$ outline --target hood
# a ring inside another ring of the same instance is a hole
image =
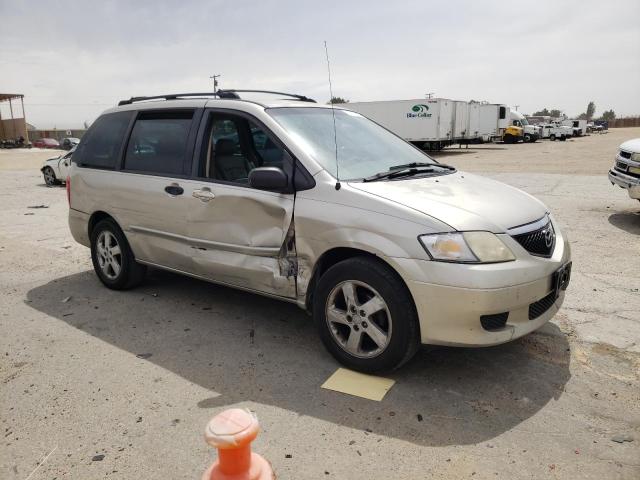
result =
[[[626,151],[633,153],[640,153],[640,138],[635,139],[629,140],[621,144],[619,148]]]
[[[360,183],[350,183],[351,187],[398,203],[440,220],[457,230],[485,230],[503,234],[507,229],[538,220],[547,213],[547,208],[538,200],[521,190],[487,178],[462,172],[434,177]]]

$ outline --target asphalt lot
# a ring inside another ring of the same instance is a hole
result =
[[[159,271],[151,272],[143,286],[129,292],[114,292],[102,287],[92,271],[88,250],[72,241],[66,222],[67,204],[64,188],[46,188],[38,168],[49,152],[0,151],[0,379],[0,414],[3,437],[0,453],[0,479],[122,478],[198,478],[215,457],[201,437],[205,424],[212,415],[232,406],[248,407],[258,413],[263,430],[253,448],[271,461],[279,479],[562,478],[639,479],[640,470],[640,204],[605,178],[619,143],[640,136],[638,127],[567,141],[517,145],[489,145],[441,151],[436,157],[463,170],[486,174],[527,191],[545,202],[568,234],[573,252],[573,277],[564,306],[554,320],[536,333],[506,345],[482,349],[425,348],[405,367],[391,376],[398,382],[380,403],[319,389],[339,365],[323,349],[307,314],[291,305]]]

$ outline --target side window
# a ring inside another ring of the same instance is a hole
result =
[[[506,117],[506,107],[502,106],[500,107],[499,108],[499,119],[505,119]]]
[[[254,168],[264,166],[274,166],[283,167],[284,152],[264,130],[246,118],[233,115],[215,113],[211,115],[205,141],[206,150],[200,164],[199,176],[206,178],[247,185],[250,171]]]
[[[141,112],[133,127],[127,147],[124,165],[126,170],[160,174],[176,174],[181,175],[187,173],[188,166],[186,160],[187,143],[193,115],[193,111],[183,111]]]
[[[283,162],[284,150],[280,147],[260,128],[253,126],[251,128],[251,139],[253,143],[253,147],[258,159],[259,166],[273,166],[283,168]]]
[[[133,112],[115,112],[117,113],[106,114],[98,118],[84,137],[74,155],[74,159],[79,166],[107,169],[115,169],[123,142],[126,130]]]

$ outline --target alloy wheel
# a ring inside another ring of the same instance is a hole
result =
[[[96,248],[98,262],[101,270],[106,277],[111,280],[115,280],[119,276],[122,269],[122,255],[120,246],[115,236],[110,231],[104,230],[98,236]]]
[[[392,330],[392,318],[388,307],[382,296],[369,285],[363,282],[351,280],[338,283],[331,291],[327,299],[325,310],[327,324],[333,338],[341,348],[351,355],[361,358],[372,358],[381,354],[387,347],[391,338]]]

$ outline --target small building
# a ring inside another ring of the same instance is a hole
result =
[[[24,95],[20,94],[12,94],[0,93],[0,105],[4,104],[4,102],[8,102],[9,110],[9,118],[4,118],[2,114],[2,109],[0,109],[0,140],[15,140],[22,137],[28,142],[29,138],[24,111],[24,105],[23,101]]]

